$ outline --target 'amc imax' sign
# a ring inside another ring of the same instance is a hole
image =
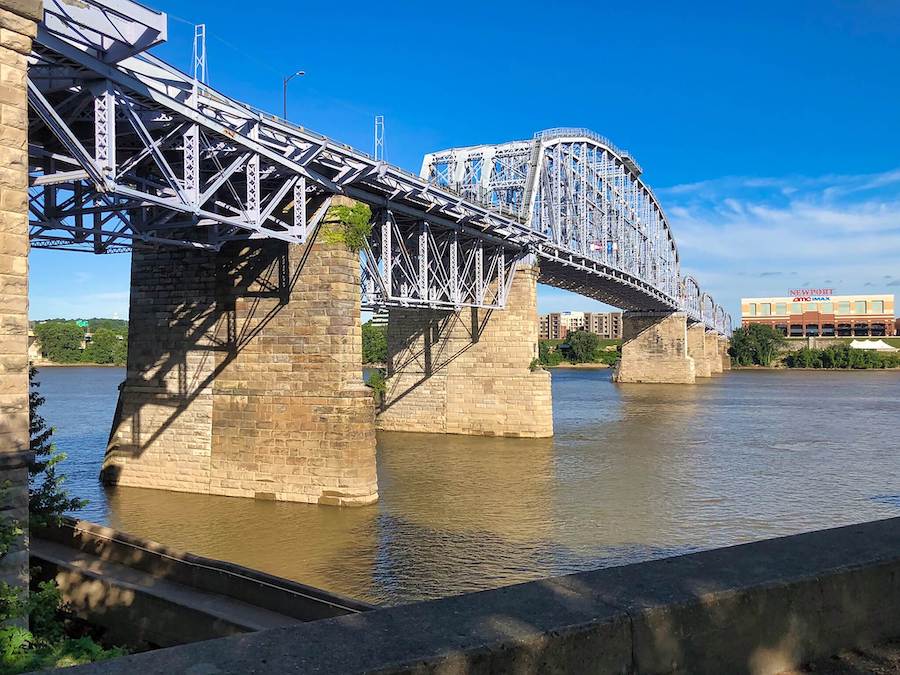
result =
[[[822,288],[818,289],[792,289],[788,291],[795,301],[801,302],[830,301],[833,294],[833,288]]]

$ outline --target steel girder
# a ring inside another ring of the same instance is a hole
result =
[[[682,310],[711,329],[728,335],[731,321],[723,312],[702,312],[697,297],[686,297],[677,248],[667,218],[650,188],[640,179],[641,167],[626,153],[590,130],[561,128],[539,132],[532,140],[445,150],[425,155],[420,175],[436,185],[445,187],[495,210],[522,219],[537,237],[533,247],[541,259],[541,281],[599,299],[627,310]],[[692,289],[699,295],[699,286],[691,279]]]
[[[217,250],[227,241],[266,238],[302,244],[317,225],[336,193],[370,204],[374,212],[373,234],[361,256],[365,305],[458,308],[467,306],[502,308],[518,259],[539,254],[547,280],[634,310],[680,308],[677,252],[662,211],[638,177],[640,169],[631,159],[586,132],[574,138],[568,129],[543,133],[533,141],[488,147],[454,166],[452,175],[419,177],[223,95],[142,50],[165,39],[165,15],[125,0],[91,0],[75,5],[45,0],[45,21],[40,25],[29,63],[29,152],[31,239],[34,246],[112,253],[136,246],[183,246]]]

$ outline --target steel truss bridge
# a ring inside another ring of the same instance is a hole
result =
[[[166,39],[166,15],[126,0],[44,0],[45,12],[28,65],[30,239],[33,247],[111,253],[144,246],[177,246],[217,251],[228,242],[270,239],[302,244],[315,229],[337,194],[369,204],[373,214],[373,232],[360,256],[364,307],[480,308],[503,309],[518,262],[539,260],[542,281],[628,310],[685,311],[690,319],[722,334],[731,334],[731,319],[691,277],[681,276],[677,248],[665,215],[633,159],[593,132],[581,129],[545,130],[528,141],[450,150],[426,155],[420,177],[226,96],[146,52]]]

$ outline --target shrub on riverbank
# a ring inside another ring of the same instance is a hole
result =
[[[612,366],[619,357],[618,340],[605,340],[595,334],[580,330],[570,334],[565,341],[561,340],[539,340],[539,362],[541,366],[552,367],[561,365],[565,362],[577,364],[582,363],[600,363]],[[607,349],[612,346],[617,346],[614,350]]]
[[[736,365],[743,366],[755,365],[770,366],[786,340],[774,327],[758,324],[752,324],[748,326],[736,329],[733,333],[729,353]]]
[[[854,349],[845,344],[839,344],[820,349],[805,347],[784,357],[784,364],[790,368],[858,369],[873,369],[900,368],[900,352],[879,352],[872,350]]]

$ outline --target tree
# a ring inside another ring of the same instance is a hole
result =
[[[73,321],[52,320],[36,324],[34,329],[35,334],[41,345],[42,352],[52,361],[60,363],[72,363],[81,360],[81,347],[84,336],[84,330]]]
[[[40,406],[46,401],[38,392],[39,383],[35,379],[36,369],[32,367],[29,374],[31,388],[29,394],[30,426],[30,450],[35,457],[29,467],[29,505],[30,521],[32,525],[43,526],[60,523],[64,512],[82,509],[88,503],[84,500],[69,497],[68,492],[61,487],[66,477],[57,473],[57,465],[67,457],[52,443],[53,428],[47,426],[39,411]]]
[[[386,332],[384,326],[376,326],[369,321],[362,325],[362,341],[363,363],[384,363],[387,359],[387,347]]]
[[[89,363],[108,364],[124,364],[127,354],[127,344],[125,340],[120,338],[113,330],[106,328],[99,328],[93,332],[91,341],[87,345],[82,356],[82,360]]]
[[[557,366],[562,362],[563,358],[562,354],[557,350],[557,341],[549,340],[539,340],[539,363],[543,366]]]
[[[770,366],[785,342],[785,338],[773,327],[760,324],[753,324],[736,329],[732,336],[729,354],[734,358],[738,365],[753,365]]]
[[[598,335],[584,330],[579,330],[569,335],[567,341],[569,348],[569,359],[575,363],[584,363],[595,362],[600,359],[600,339]]]

